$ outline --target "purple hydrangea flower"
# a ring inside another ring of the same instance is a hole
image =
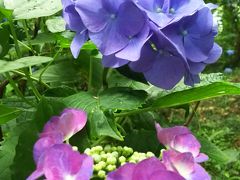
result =
[[[164,89],[170,89],[174,87],[184,76],[188,70],[188,65],[184,57],[172,41],[153,25],[152,26],[152,30],[154,30],[154,35],[150,38],[151,43],[146,43],[142,50],[141,56],[139,60],[135,62],[131,62],[129,65],[132,70],[138,72],[142,72],[147,80],[152,84],[156,86],[160,87]]]
[[[206,5],[205,4],[202,0],[135,0],[136,4],[147,13],[148,17],[161,28],[165,27],[166,26],[171,23],[175,22],[186,16],[188,16],[192,14],[202,7]]]
[[[107,177],[107,180],[140,180],[138,179],[145,180],[156,180],[160,179],[177,180],[184,180],[184,178],[182,177],[177,173],[170,171],[168,171],[162,162],[158,159],[154,157],[152,158],[146,159],[137,164],[129,163],[126,164],[114,171],[109,173]]]
[[[202,153],[200,153],[200,150],[201,146],[199,142],[192,134],[189,130],[189,129],[183,126],[178,126],[171,128],[163,128],[158,124],[156,124],[157,135],[159,142],[165,146],[169,149],[171,149],[181,153],[191,153],[196,163],[197,162],[203,162],[207,160],[208,160],[208,156]]]
[[[146,22],[146,17],[142,11],[132,2],[128,0],[117,0],[113,1],[105,0],[98,1],[92,0],[81,0],[76,2],[75,8],[79,14],[85,26],[88,30],[90,39],[95,43],[103,55],[110,55],[117,52],[121,50],[129,44],[132,38],[140,33],[144,27]]]
[[[73,151],[71,146],[66,144],[57,144],[47,149],[41,156],[39,161],[37,170],[32,173],[27,179],[28,180],[35,180],[44,175],[46,179],[51,180],[59,180],[63,179],[80,180],[78,179],[85,180],[89,180],[93,173],[93,159],[87,155],[81,154],[77,151]]]
[[[43,131],[40,135],[40,137],[52,136],[50,135],[52,134],[62,134],[62,135],[65,141],[81,130],[85,125],[87,121],[87,116],[85,112],[81,110],[77,109],[64,109],[60,116],[56,116],[52,117],[50,121],[45,125]]]
[[[192,62],[198,62],[211,63],[216,61],[219,57],[221,53],[221,48],[216,44],[214,44],[214,38],[217,33],[217,27],[215,27],[210,9],[205,7],[193,14],[193,15],[183,18],[178,22],[170,25],[163,29],[162,28],[163,33],[173,41],[178,47],[188,60]],[[205,19],[205,21],[202,20]]]
[[[226,51],[227,55],[231,56],[234,55],[235,51],[231,49],[230,49]]]
[[[224,73],[227,74],[231,74],[233,71],[233,69],[228,67],[227,66],[224,70]]]
[[[80,50],[83,45],[88,39],[88,32],[75,8],[75,2],[77,1],[71,0],[62,0],[63,10],[63,17],[67,25],[67,29],[69,29],[76,32],[76,34],[71,44],[71,51],[75,59],[76,58],[77,58],[80,52]]]

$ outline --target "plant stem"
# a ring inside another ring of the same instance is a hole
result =
[[[13,38],[18,58],[21,58],[22,56],[22,54],[19,47],[18,40],[15,29],[14,30],[14,26],[12,18],[10,18],[9,21],[10,28]],[[39,102],[40,98],[41,100],[41,94],[40,94],[32,81],[32,79],[30,77],[29,72],[28,70],[24,70],[24,72],[29,83],[32,89],[34,94]],[[28,32],[27,31],[25,32],[27,37],[29,36]],[[25,27],[25,30],[27,30],[27,27]],[[25,25],[23,26],[26,26],[26,22]],[[19,90],[18,87],[17,89]],[[20,95],[19,92],[18,94]],[[21,94],[23,97],[22,93]]]
[[[47,64],[47,65],[42,71],[39,76],[39,82],[44,83],[42,81],[42,77],[44,73],[54,61],[55,61],[59,54],[63,49],[64,48],[60,48],[56,53],[53,58],[54,59]]]
[[[191,114],[187,120],[184,124],[184,126],[189,126],[193,119],[194,115],[195,115],[200,104],[200,101],[198,101],[195,106]]]
[[[18,40],[15,29],[14,30],[14,26],[12,18],[9,19],[9,24],[10,28],[13,38],[15,46],[15,48],[18,58],[21,58],[22,56],[22,52],[21,54],[20,48],[18,42]]]
[[[47,84],[43,82],[40,82],[39,79],[34,77],[30,75],[30,78],[34,81],[39,82],[47,88],[49,88],[51,87]],[[11,71],[13,72],[20,75],[24,77],[27,77],[25,76],[27,75],[22,72],[15,70]]]
[[[13,88],[15,92],[18,96],[22,98],[23,101],[30,105],[34,107],[35,105],[26,99],[20,90],[19,90],[14,81],[8,72],[5,73],[5,74],[7,78],[9,81],[9,82]]]
[[[93,69],[93,60],[91,56],[90,57],[89,71],[88,87],[88,91],[91,91],[92,89],[92,81],[93,75],[92,77]]]

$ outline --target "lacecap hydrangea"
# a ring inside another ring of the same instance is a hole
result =
[[[200,81],[199,75],[207,65],[216,62],[222,53],[221,47],[214,42],[214,38],[217,34],[217,25],[211,12],[216,6],[212,4],[205,4],[203,0],[96,0],[62,0],[63,8],[63,16],[67,24],[68,29],[77,32],[71,44],[71,50],[74,57],[77,58],[84,43],[90,39],[96,45],[103,56],[102,62],[105,67],[117,68],[127,64],[135,72],[143,73],[147,81],[154,85],[164,89],[171,89],[180,81],[184,78],[185,84],[192,86]]]

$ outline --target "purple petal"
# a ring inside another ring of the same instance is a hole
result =
[[[178,126],[170,128],[162,128],[159,124],[155,124],[156,129],[157,131],[157,135],[159,142],[166,146],[170,147],[171,142],[173,141],[175,136],[178,135],[189,133],[192,133],[188,130],[189,129],[183,126]]]
[[[103,7],[109,12],[113,13],[117,13],[118,10],[121,5],[122,4],[123,4],[125,0],[102,0]]]
[[[191,74],[195,74],[196,75],[203,71],[205,69],[206,65],[205,63],[200,63],[202,62],[197,63],[189,61],[188,60],[189,68],[191,69],[189,69],[191,73]]]
[[[185,74],[184,81],[185,84],[190,86],[194,86],[194,84],[199,83],[200,83],[200,79],[199,75],[192,74],[188,72],[188,73]]]
[[[87,31],[82,31],[84,32],[78,32],[75,36],[71,44],[71,51],[75,59],[76,58],[77,58],[79,54],[81,49],[84,44],[88,39]]]
[[[114,53],[113,55],[105,56],[103,56],[102,63],[104,67],[108,67],[117,68],[122,66],[130,62],[127,60],[121,59],[116,57]]]
[[[195,164],[194,168],[194,172],[190,175],[189,180],[211,180],[211,178],[209,174],[205,171],[205,169],[198,164]]]
[[[154,173],[150,176],[150,178],[148,179],[153,180],[184,180],[184,178],[178,174],[170,171],[159,171]]]
[[[164,56],[160,55],[155,61],[151,69],[144,73],[145,78],[152,84],[161,88],[166,89],[172,89],[183,77],[185,73],[186,69],[184,61],[182,58],[173,56]]]
[[[123,34],[128,37],[132,37],[136,35],[140,32],[141,32],[146,22],[146,17],[142,11],[132,2],[131,1],[127,1],[120,6],[117,19],[119,28],[119,32]]]
[[[195,158],[195,162],[200,163],[207,161],[209,158],[206,154],[202,153],[198,153],[200,154],[196,157]]]
[[[98,32],[104,29],[109,22],[110,18],[110,13],[105,10],[102,5],[102,1],[90,0],[82,0],[80,1],[76,1],[76,7],[75,5],[76,10],[79,14],[81,18],[83,23],[88,30],[92,32]]]
[[[144,45],[142,49],[140,59],[138,61],[132,62],[129,64],[129,66],[133,71],[138,72],[145,72],[149,70],[150,68],[151,70],[151,68],[154,63],[155,59],[157,55],[158,54],[154,51],[149,43],[148,43]]]
[[[63,17],[66,22],[67,26],[67,28],[73,31],[80,32],[81,32],[86,29],[79,15],[75,9],[75,5],[73,3],[70,5],[68,5],[64,7],[63,12]]]
[[[50,135],[54,133],[58,133],[62,134],[65,140],[68,139],[75,134],[81,130],[85,125],[87,121],[87,117],[85,112],[81,110],[77,109],[65,109],[62,113],[60,117],[53,117],[45,126],[43,131],[40,136],[41,137],[45,137]]]
[[[187,177],[194,172],[194,159],[191,153],[179,153],[173,150],[163,151],[163,161],[164,165],[168,168],[166,169],[177,172],[182,176],[187,179]]]
[[[54,146],[48,150],[45,157],[44,164],[44,174],[46,178],[50,180],[61,179],[65,179],[70,178],[74,179],[89,180],[92,175],[93,171],[93,162],[92,158],[86,155],[81,155],[79,152],[73,151],[71,146],[64,144],[60,144]]]
[[[125,48],[120,51],[116,53],[116,57],[123,59],[125,59],[131,61],[135,61],[139,60],[141,53],[142,48],[146,42],[150,37],[149,34],[149,29],[150,31],[148,24],[146,24],[142,31],[137,35],[132,38],[129,43]]]
[[[154,172],[159,171],[166,170],[166,168],[163,164],[158,158],[154,157],[153,157],[144,160],[137,164],[134,171],[133,176],[134,177],[133,180],[137,180],[141,179],[144,180],[148,180],[149,178]]]
[[[208,59],[203,62],[209,64],[216,62],[220,57],[222,53],[222,48],[216,43],[214,43],[214,45],[208,56]]]
[[[90,39],[94,42],[99,49],[102,54],[107,56],[113,54],[127,46],[127,45],[129,42],[129,38],[127,37],[123,34],[119,32],[117,21],[113,21],[113,22],[107,25],[106,28],[101,31],[97,33],[95,33],[89,32]]]
[[[208,55],[213,46],[214,42],[214,37],[211,35],[208,36],[199,38],[195,38],[190,36],[185,37],[184,40],[184,46],[187,59],[191,60],[193,62],[200,62],[204,61],[208,59]]]
[[[199,154],[201,146],[197,139],[191,134],[182,134],[180,135],[176,135],[171,145],[172,149],[173,149],[179,152],[183,153],[188,152],[192,153],[193,157],[197,157]]]
[[[43,137],[41,138],[35,143],[33,152],[34,156],[35,163],[37,164],[39,160],[41,155],[44,154],[45,151],[52,146],[56,144],[59,144],[63,142],[63,138],[61,134],[57,134],[53,135],[55,136],[54,138],[52,134],[52,137]]]
[[[116,170],[112,172],[110,172],[107,176],[107,180],[133,180],[133,173],[135,169],[136,165],[136,164],[131,163],[127,163]]]

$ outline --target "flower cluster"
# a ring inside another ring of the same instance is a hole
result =
[[[206,161],[209,158],[204,154],[200,152],[200,144],[197,140],[192,134],[186,127],[179,126],[171,128],[163,128],[158,124],[156,124],[157,134],[159,140],[162,144],[166,146],[167,150],[162,150],[162,160],[155,157],[148,158],[136,164],[132,163],[127,163],[116,170],[108,174],[107,179],[108,180],[122,179],[127,180],[148,179],[155,180],[159,179],[178,180],[209,180],[211,179],[207,172],[201,167],[198,163]]]
[[[87,121],[87,117],[85,112],[77,109],[65,109],[60,116],[56,116],[52,117],[50,121],[46,124],[43,131],[40,135],[39,140],[35,144],[33,153],[35,162],[37,167],[35,171],[26,179],[29,180],[33,180],[37,179],[42,176],[44,176],[49,180],[74,179],[89,180],[93,173],[93,159],[89,156],[85,154],[81,154],[68,144],[65,144],[64,141],[68,141],[70,137],[82,129],[85,125]]]
[[[201,0],[103,0],[62,0],[63,6],[63,16],[67,24],[67,28],[77,33],[73,40],[71,46],[72,54],[76,59],[83,44],[89,39],[95,44],[103,55],[103,66],[116,68],[128,64],[133,71],[143,73],[146,79],[152,84],[165,89],[171,89],[183,78],[186,85],[193,85],[200,82],[199,73],[203,71],[206,65],[213,63],[220,57],[222,50],[214,41],[217,31],[217,24],[215,23],[211,12],[216,6],[212,4],[206,4]]]
[[[90,156],[94,159],[94,172],[93,176],[98,178],[103,179],[105,178],[107,173],[113,171],[118,167],[130,162],[131,163],[137,163],[145,159],[155,156],[152,152],[143,153],[135,151],[131,148],[126,146],[122,147],[123,146],[115,146],[107,145],[103,147],[101,146],[97,146],[90,148],[92,149],[88,148],[83,152],[86,154]]]

